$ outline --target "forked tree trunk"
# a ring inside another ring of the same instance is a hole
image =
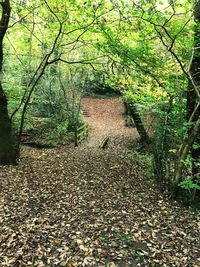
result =
[[[7,98],[2,86],[2,82],[0,79],[0,164],[14,164],[16,161],[16,155],[14,141],[12,134],[12,130],[11,123],[8,113],[7,102]],[[7,30],[9,21],[11,8],[10,7],[10,1],[8,0],[4,0],[6,1],[1,2],[2,12],[0,23],[0,74],[2,77],[3,57],[3,41],[5,34]]]

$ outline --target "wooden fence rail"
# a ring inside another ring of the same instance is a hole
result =
[[[79,127],[75,127],[75,146],[79,146],[77,145],[81,144],[81,142],[87,138],[89,131],[89,125],[85,123],[84,125],[83,123],[83,125]]]

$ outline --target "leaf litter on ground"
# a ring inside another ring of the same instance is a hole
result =
[[[22,148],[22,158],[17,166],[0,166],[0,267],[22,267],[26,266],[49,267],[74,267],[78,266],[109,267],[132,267],[137,266],[148,267],[200,267],[200,219],[194,211],[169,200],[163,197],[158,190],[146,164],[137,153],[132,153],[130,149],[134,146],[137,134],[131,136],[130,131],[124,129],[122,117],[123,107],[119,108],[119,112],[112,112],[112,117],[108,117],[109,112],[106,108],[120,104],[118,100],[110,101],[108,106],[102,102],[98,111],[95,111],[97,101],[86,100],[86,105],[90,105],[90,112],[95,114],[108,114],[99,122],[104,123],[102,132],[105,128],[110,139],[109,147],[105,150],[99,149],[95,146],[85,145],[75,148],[71,146],[49,149],[38,149],[26,147]],[[88,118],[93,128],[90,136],[97,142],[103,133],[95,130],[97,115]],[[112,119],[116,119],[118,124],[108,129]]]

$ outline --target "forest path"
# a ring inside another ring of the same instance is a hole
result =
[[[159,266],[166,267],[189,267],[200,266],[198,261],[200,248],[199,219],[194,212],[175,203],[171,203],[160,195],[155,186],[154,181],[148,168],[147,159],[140,155],[120,147],[114,149],[109,147],[105,150],[92,147],[78,146],[80,147],[65,147],[50,149],[35,149],[28,147],[24,147],[22,153],[23,157],[18,166],[0,167],[0,267],[22,267],[26,266],[47,267],[151,267]]]
[[[123,101],[119,98],[105,98],[101,99],[97,98],[84,98],[82,101],[82,106],[84,111],[87,115],[85,119],[91,127],[89,135],[87,141],[84,143],[88,146],[94,147],[99,145],[99,144],[105,137],[109,137],[109,146],[115,147],[118,145],[129,146],[138,136],[136,128],[129,128],[125,126],[124,115],[125,110],[124,109]]]

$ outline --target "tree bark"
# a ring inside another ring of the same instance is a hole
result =
[[[0,82],[0,164],[4,164],[2,165],[9,164],[15,164],[16,162],[16,156],[14,143],[14,139],[12,135],[12,131],[10,119],[8,114],[7,105],[7,99],[2,87],[1,80]]]
[[[14,143],[14,139],[12,135],[12,131],[11,122],[8,114],[7,99],[6,95],[3,89],[2,85],[1,76],[0,78],[0,164],[15,164],[16,162],[16,153]],[[3,40],[6,32],[8,28],[8,26],[10,15],[11,10],[10,5],[10,1],[8,0],[4,0],[6,1],[1,2],[2,12],[0,23],[0,74],[2,77],[3,61]]]
[[[194,19],[196,23],[194,31],[194,52],[190,67],[190,73],[193,80],[194,84],[193,84],[191,80],[188,85],[187,104],[187,113],[188,121],[200,100],[195,90],[194,85],[198,88],[200,85],[200,1],[197,0],[195,4],[194,15]],[[193,179],[196,179],[198,174],[199,174],[199,168],[196,164],[200,155],[200,148],[196,148],[196,149],[192,147],[191,149],[192,163],[192,169]],[[200,116],[200,106],[199,106],[193,117],[192,122],[194,123],[198,121]],[[193,145],[194,143],[199,145],[200,147],[200,133],[198,132],[192,144]],[[192,134],[190,130],[189,131],[189,135]]]
[[[133,119],[137,130],[140,136],[140,140],[142,144],[146,144],[150,143],[150,139],[148,135],[141,119],[140,115],[137,110],[137,109],[133,102],[132,104],[131,102],[130,104],[126,102],[124,103],[126,111],[131,115]]]
[[[10,5],[10,1],[8,0],[4,0],[6,1],[0,2],[0,4],[2,8],[2,13],[0,23],[0,71],[2,74],[3,60],[3,40],[5,35],[8,28],[9,21],[10,17],[11,8]]]

